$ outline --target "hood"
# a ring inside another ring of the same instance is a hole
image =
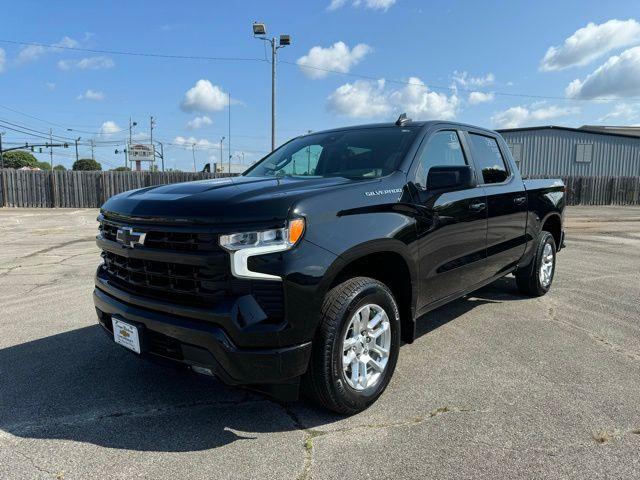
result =
[[[307,179],[260,177],[246,177],[240,176],[149,187],[122,193],[109,199],[102,207],[103,213],[139,218],[168,220],[182,222],[213,223],[264,223],[286,219],[293,203],[300,198],[356,182],[342,177]]]

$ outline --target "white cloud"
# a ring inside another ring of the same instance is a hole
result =
[[[375,117],[385,115],[390,112],[390,106],[388,102],[388,97],[384,91],[385,81],[382,79],[375,82],[362,80],[358,80],[353,83],[348,83],[339,87],[329,96],[327,105],[330,110],[337,113],[351,117],[359,118],[366,117]]]
[[[339,87],[329,96],[327,105],[329,110],[346,116],[359,118],[387,116],[393,113],[405,112],[416,119],[427,119],[431,118],[450,119],[455,117],[459,108],[460,100],[456,94],[449,95],[432,91],[418,77],[409,77],[407,85],[399,89],[385,89],[385,80],[371,81],[359,80],[353,83],[348,83]]]
[[[488,102],[493,101],[495,97],[494,93],[489,92],[474,91],[469,94],[468,101],[469,105],[475,105]]]
[[[490,85],[495,82],[495,75],[489,71],[485,76],[477,77],[470,77],[467,71],[459,72],[454,70],[453,77],[453,83],[465,88],[470,87],[482,87]]]
[[[212,125],[212,121],[210,117],[206,115],[202,115],[204,116],[197,116],[191,120],[187,122],[187,128],[191,130],[198,129],[208,125]]]
[[[346,73],[371,51],[371,47],[362,43],[355,46],[351,49],[343,42],[339,41],[329,47],[325,48],[318,46],[311,48],[307,55],[301,57],[296,61],[304,74],[311,78],[316,79],[326,77],[332,71],[336,71],[342,73]]]
[[[108,69],[114,67],[115,63],[111,58],[104,56],[96,56],[79,59],[81,60],[60,60],[57,65],[60,70],[68,71],[74,68],[85,70],[93,70]]]
[[[45,87],[46,85],[47,90],[52,91],[54,91],[56,88],[56,84],[52,82],[45,82]]]
[[[95,91],[91,89],[87,89],[85,92],[77,97],[78,100],[82,100],[101,101],[105,99],[106,95],[101,91]]]
[[[21,48],[17,59],[18,63],[25,63],[36,60],[47,53],[64,51],[59,47],[74,48],[79,47],[79,42],[72,38],[65,36],[60,41],[50,45],[51,46],[39,45],[28,45]]]
[[[107,121],[102,124],[102,125],[100,129],[100,134],[103,135],[109,135],[120,132],[123,130],[113,121]]]
[[[6,53],[4,49],[0,48],[0,73],[1,73],[5,70],[6,58]]]
[[[569,107],[559,107],[555,105],[546,106],[540,103],[528,106],[516,106],[495,114],[491,118],[493,125],[497,128],[515,128],[523,126],[528,126],[545,121],[578,113],[580,109]]]
[[[201,79],[196,82],[195,86],[187,90],[181,103],[181,109],[187,112],[208,112],[223,110],[229,103],[228,94],[216,85],[213,85],[209,80]]]
[[[625,103],[619,103],[608,113],[603,116],[597,121],[601,123],[607,122],[612,120],[621,121],[626,121],[626,122],[634,120],[638,117],[638,106],[632,105]]]
[[[574,66],[584,66],[611,51],[617,48],[625,47],[634,44],[640,43],[640,23],[633,19],[624,21],[613,19],[601,24],[588,23],[585,27],[579,29],[566,39],[562,45],[550,47],[541,61],[540,69],[544,71],[560,70]]]
[[[354,7],[358,7],[362,6],[365,8],[373,10],[380,10],[385,12],[392,6],[396,3],[396,0],[352,0],[351,3]],[[347,2],[347,0],[332,0],[328,6],[326,10],[333,11],[342,8]]]
[[[346,3],[346,0],[332,0],[330,4],[328,5],[327,10],[332,11],[336,10],[343,7]]]
[[[173,142],[175,145],[187,147],[191,148],[195,144],[196,149],[203,149],[215,147],[219,149],[220,143],[215,143],[208,140],[204,138],[197,138],[193,136],[188,137],[178,136],[174,138]]]
[[[395,91],[390,94],[389,98],[396,111],[404,111],[409,115],[416,119],[441,119],[445,120],[455,118],[460,102],[458,96],[454,93],[449,96],[445,94],[432,91],[417,77],[410,77],[407,85],[400,90]]]
[[[623,98],[640,95],[640,61],[640,46],[623,51],[619,56],[613,56],[583,80],[577,79],[571,82],[566,89],[566,95],[571,98],[590,99],[601,97]]]

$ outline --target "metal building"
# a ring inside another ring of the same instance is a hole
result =
[[[540,126],[499,130],[509,147],[515,160],[524,176],[587,176],[591,177],[606,176],[640,176],[640,138],[637,134],[613,132],[605,127],[597,130],[587,126],[578,129],[558,126]]]

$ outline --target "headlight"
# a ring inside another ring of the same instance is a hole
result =
[[[285,228],[258,231],[235,233],[220,236],[219,244],[231,254],[231,269],[234,276],[240,278],[282,280],[277,276],[253,271],[248,268],[248,259],[253,256],[285,251],[291,248],[302,238],[305,227],[305,220],[301,218],[290,220]]]
[[[219,241],[220,245],[227,250],[234,251],[249,248],[271,247],[276,246],[290,248],[298,242],[304,232],[305,222],[303,218],[292,219],[285,228],[267,230],[263,231],[244,232],[225,235],[221,235]]]

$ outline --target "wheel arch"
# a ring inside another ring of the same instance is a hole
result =
[[[416,262],[412,257],[406,244],[392,239],[384,239],[364,243],[354,247],[341,254],[329,268],[325,277],[322,293],[323,297],[330,289],[348,279],[358,276],[364,276],[373,278],[385,284],[391,291],[396,299],[400,313],[401,327],[401,339],[406,342],[412,342],[415,336],[415,305],[417,297],[417,271]]]
[[[556,244],[556,248],[557,250],[561,249],[562,235],[562,220],[560,215],[556,212],[552,212],[545,216],[541,223],[541,231],[548,231],[553,237]]]

